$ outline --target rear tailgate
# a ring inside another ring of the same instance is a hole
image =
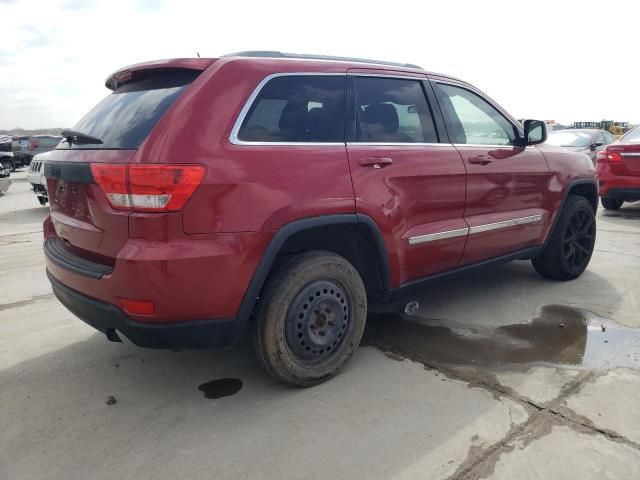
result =
[[[105,193],[105,185],[98,185],[92,165],[115,165],[141,163],[138,151],[159,120],[201,71],[194,68],[170,68],[161,64],[143,64],[139,70],[133,67],[113,75],[118,78],[109,84],[115,90],[99,103],[72,128],[73,132],[80,132],[86,136],[72,136],[62,141],[48,159],[44,170],[50,199],[51,217],[56,236],[56,248],[63,248],[77,256],[101,264],[114,265],[116,257],[129,237],[128,218],[132,210],[126,205],[117,205],[117,201],[128,195],[117,194],[108,197]]]
[[[50,215],[57,236],[64,241],[66,246],[78,255],[100,263],[113,264],[118,253],[128,238],[128,220],[129,212],[112,209],[105,195],[94,182],[90,168],[91,162],[124,163],[130,162],[136,150],[107,150],[103,151],[77,150],[56,150],[49,155],[45,168],[50,205]]]

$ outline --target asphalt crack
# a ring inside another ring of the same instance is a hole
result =
[[[443,365],[425,361],[420,354],[394,345],[392,346],[370,340],[369,344],[393,360],[410,360],[421,364],[428,370],[434,371],[450,379],[464,382],[471,388],[481,388],[488,392],[497,400],[507,398],[524,407],[530,417],[521,424],[512,426],[503,438],[485,448],[474,445],[470,447],[466,458],[447,480],[475,480],[484,478],[491,474],[502,454],[507,453],[516,448],[515,443],[519,442],[518,448],[524,448],[533,441],[550,433],[553,426],[565,426],[577,432],[594,435],[600,435],[611,441],[624,444],[640,451],[640,444],[629,439],[617,432],[598,427],[585,417],[580,416],[564,405],[565,400],[581,390],[583,386],[599,375],[593,371],[585,371],[564,385],[556,397],[546,403],[539,403],[520,395],[509,387],[500,384],[494,373],[467,366],[460,367]]]

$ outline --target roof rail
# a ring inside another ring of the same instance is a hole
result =
[[[224,55],[221,57],[239,57],[262,58],[287,58],[296,59],[319,60],[337,61],[359,63],[374,64],[407,68],[422,69],[422,67],[414,64],[374,60],[357,58],[333,56],[308,54],[304,54],[286,53],[278,51],[242,51]]]

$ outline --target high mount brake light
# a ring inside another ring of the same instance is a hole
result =
[[[182,209],[201,181],[205,172],[204,167],[199,165],[178,165],[174,164],[158,165],[133,165],[91,164],[91,169],[94,179],[106,196],[113,209],[148,212],[159,212],[178,211]]]

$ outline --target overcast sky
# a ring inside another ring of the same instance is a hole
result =
[[[637,56],[640,45],[640,1],[599,2],[548,0],[512,1],[417,1],[356,2],[347,0],[291,1],[213,1],[165,0],[97,1],[85,0],[0,0],[1,38],[0,45],[0,129],[19,127],[29,128],[70,127],[107,93],[104,77],[122,66],[152,59],[195,56],[212,57],[235,51],[257,49],[371,58],[420,64],[427,70],[459,76],[485,91],[518,118],[552,119],[563,122],[609,119],[640,123],[640,63]]]

